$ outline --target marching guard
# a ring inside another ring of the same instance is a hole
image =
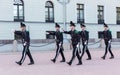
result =
[[[21,30],[23,31],[15,31],[15,34],[20,35],[22,38],[23,49],[22,56],[20,60],[21,61],[15,62],[19,65],[22,65],[26,57],[27,54],[30,60],[30,63],[27,65],[33,65],[34,63],[34,61],[30,52],[29,45],[30,47],[30,38],[29,31],[26,30],[26,25],[22,23],[21,24]]]
[[[105,53],[103,57],[101,57],[104,61],[108,52],[109,51],[111,55],[110,59],[113,59],[114,57],[114,56],[111,50],[111,46],[112,36],[111,32],[108,27],[108,25],[104,23],[104,27],[103,36],[106,48],[105,46]]]
[[[86,26],[82,24],[81,23],[81,27],[82,31],[79,32],[79,34],[81,38],[83,47],[81,55],[81,60],[83,56],[85,52],[86,52],[88,56],[87,60],[91,60],[91,55],[88,48],[88,43],[89,37],[89,33],[86,29]]]
[[[56,31],[52,32],[48,32],[49,34],[57,36],[56,37],[56,44],[57,48],[55,57],[53,57],[55,58],[50,60],[55,63],[57,58],[60,53],[62,57],[62,60],[59,62],[65,62],[66,61],[64,55],[63,50],[64,52],[63,43],[63,34],[64,33],[60,32],[60,27],[56,22],[56,27],[55,25]]]
[[[72,35],[71,36],[71,38],[73,49],[71,60],[68,62],[67,61],[68,66],[69,64],[70,66],[77,55],[78,60],[78,64],[76,65],[82,65],[82,62],[80,58],[79,51],[79,47],[78,49],[79,45],[79,37],[78,32],[79,31],[75,30],[75,25],[71,20],[70,24],[71,30],[69,31],[64,31],[63,29],[64,33]]]

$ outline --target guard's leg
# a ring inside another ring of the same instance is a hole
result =
[[[79,54],[79,51],[77,49],[76,55],[78,59],[78,61],[79,61],[77,65],[82,65],[82,61]]]
[[[114,55],[111,49],[111,44],[109,47],[109,51],[111,55],[110,59],[113,59],[114,57]]]
[[[104,56],[100,58],[102,58],[104,61],[105,59],[105,58],[108,52],[108,41],[105,41],[105,46],[106,44]]]
[[[88,56],[87,60],[91,60],[91,55],[89,50],[87,46],[86,48],[86,52]]]
[[[34,61],[29,49],[29,45],[28,47],[27,54],[30,60],[30,63],[27,65],[31,65],[34,64]]]
[[[26,47],[25,46],[23,47],[22,56],[19,62],[15,62],[19,65],[22,65],[24,57],[25,57],[26,53],[25,51]]]
[[[76,50],[77,52],[76,47],[76,45],[73,45],[73,51],[71,59],[69,62],[66,63],[69,65],[71,65],[76,56]]]
[[[28,47],[26,46],[25,45],[23,57],[21,62],[22,64],[25,60],[27,53]]]
[[[66,61],[65,58],[63,51],[63,49],[60,49],[60,52],[62,59],[60,62],[65,62]]]
[[[60,48],[59,49],[59,44],[57,44],[57,48],[56,53],[54,59],[51,59],[52,62],[55,63],[57,58],[59,54]]]
[[[81,61],[84,55],[85,51],[85,48],[86,50],[84,43],[83,45],[82,53],[80,57]]]

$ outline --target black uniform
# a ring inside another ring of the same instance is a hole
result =
[[[110,30],[105,30],[107,31],[103,31],[103,36],[106,47],[105,48],[105,53],[103,57],[102,57],[104,60],[108,52],[109,51],[111,55],[110,59],[114,58],[114,56],[111,50],[111,45],[112,35]]]
[[[27,65],[35,64],[34,63],[34,61],[31,54],[29,49],[30,43],[30,39],[29,32],[27,31],[22,32],[20,31],[16,31],[15,34],[20,35],[22,37],[23,49],[21,60],[18,62],[16,62],[17,64],[22,65],[22,64],[24,61],[26,57],[27,54],[30,60],[30,64]]]
[[[85,30],[86,31],[83,31],[79,32],[79,34],[81,38],[83,47],[81,56],[81,60],[85,52],[87,53],[88,57],[87,61],[88,60],[91,60],[91,55],[88,48],[88,44],[89,36],[89,32]]]
[[[81,65],[82,63],[82,61],[81,61],[78,49],[78,46],[77,46],[79,42],[79,38],[78,31],[76,30],[72,31],[64,31],[64,33],[69,34],[71,35],[71,39],[73,48],[72,57],[70,61],[68,63],[70,66],[77,55],[77,57],[79,62],[78,65]]]
[[[58,58],[59,53],[60,53],[62,57],[62,61],[59,62],[65,62],[65,59],[63,51],[64,51],[63,46],[63,33],[59,31],[55,31],[53,32],[48,32],[52,35],[55,35],[56,37],[56,44],[57,48],[55,58],[51,60],[55,63],[56,61],[57,56]]]

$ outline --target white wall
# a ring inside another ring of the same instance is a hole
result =
[[[13,4],[12,0],[0,0],[0,20],[2,20],[13,21]]]
[[[77,5],[75,4],[80,3],[85,5],[85,23],[97,23],[97,5],[103,5],[104,7],[105,22],[111,24],[116,24],[116,7],[120,7],[119,2],[120,4],[120,1],[118,0],[111,0],[113,1],[105,0],[92,0],[94,1],[86,0],[70,0],[72,1],[68,4],[67,5],[67,22],[71,21],[71,20],[75,22],[77,22],[77,9],[76,11]],[[45,2],[49,0],[34,0],[30,1],[28,0],[24,0],[25,8],[25,21],[32,21],[41,22],[45,22]],[[0,8],[0,20],[11,21],[15,20],[13,18],[13,1],[11,0],[0,0],[1,5]],[[62,7],[63,9],[62,5],[55,0],[50,0],[48,1],[52,1],[54,5],[54,10],[55,22],[62,22],[63,20],[63,12]]]
[[[110,25],[111,32],[112,30],[113,38],[115,38],[117,37],[116,32],[119,31],[120,27],[119,25],[115,25],[116,24],[116,7],[120,7],[120,0],[115,0],[111,1],[107,0],[92,0],[94,1],[88,0],[70,0],[72,1],[68,4],[67,5],[67,22],[70,22],[71,20],[76,23],[77,21],[77,3],[80,3],[85,5],[85,23],[94,23],[97,25],[87,25],[87,28],[90,33],[90,38],[98,38],[98,31],[104,30],[103,29],[103,25],[98,25],[97,22],[97,5],[103,5],[105,9],[104,8],[105,18],[105,22],[109,24],[115,24],[113,25]],[[27,22],[26,25],[29,26],[31,35],[31,39],[45,39],[46,37],[45,32],[49,30],[55,30],[54,28],[54,24],[52,23],[39,23],[41,22],[45,22],[45,2],[49,0],[32,0],[30,1],[28,0],[24,0],[25,8],[25,21],[28,21],[33,22],[32,24]],[[19,22],[1,22],[1,20],[4,21],[13,21],[13,0],[0,0],[1,5],[0,6],[0,40],[7,39],[12,39],[14,38],[13,34],[12,29],[19,29]],[[51,1],[53,2],[54,6],[54,12],[55,22],[63,22],[63,9],[62,5],[55,0],[50,0]],[[77,24],[77,30],[81,30],[79,24]],[[69,31],[69,25],[68,23],[67,28]],[[63,27],[62,23],[61,26]],[[38,23],[34,23],[35,22],[37,22]]]
[[[28,21],[34,21],[38,22],[36,21],[41,22],[39,21],[44,22],[45,22],[45,8],[44,10],[45,6],[45,0],[41,1],[43,0],[34,0],[30,1],[28,0],[24,0],[25,6],[25,20]]]
[[[0,40],[5,40],[14,39],[13,29],[14,30],[15,29],[19,29],[19,23],[13,23],[9,22],[11,23],[7,22],[0,22]]]

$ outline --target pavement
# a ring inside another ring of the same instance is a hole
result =
[[[35,61],[35,64],[33,65],[26,65],[29,63],[29,59],[27,57],[26,59],[22,66],[17,65],[15,62],[16,61],[18,61],[21,57],[21,52],[4,52],[0,53],[0,75],[120,75],[120,51],[118,47],[115,47],[112,49],[115,56],[115,58],[113,59],[109,59],[110,55],[107,56],[106,60],[102,60],[101,57],[104,53],[104,48],[90,48],[90,49],[92,56],[92,60],[86,60],[87,56],[85,53],[83,60],[83,65],[77,66],[78,61],[76,58],[74,61],[72,65],[73,66],[69,66],[65,63],[60,63],[61,57],[58,57],[57,62],[55,63],[53,63],[49,60],[54,57],[55,53],[55,51],[32,51],[32,54]],[[65,53],[66,61],[69,61],[71,57],[72,51],[68,50],[63,53]]]

